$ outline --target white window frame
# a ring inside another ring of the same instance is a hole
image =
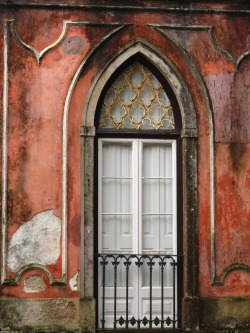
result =
[[[173,219],[173,248],[172,253],[167,254],[177,254],[177,186],[176,167],[177,169],[176,161],[177,157],[176,150],[176,140],[172,139],[159,139],[155,138],[151,139],[128,139],[124,138],[120,139],[112,138],[99,138],[98,141],[98,253],[102,252],[102,176],[102,165],[101,167],[102,148],[103,142],[115,143],[119,142],[126,143],[131,143],[132,147],[132,194],[133,196],[132,200],[133,204],[132,211],[133,218],[132,221],[134,232],[137,234],[133,238],[133,251],[136,253],[146,252],[142,250],[142,240],[140,236],[142,233],[142,178],[142,147],[144,143],[148,143],[171,144],[172,148],[172,185],[173,205],[172,209]],[[163,250],[157,249],[152,252],[162,252]],[[111,249],[107,252],[118,251],[115,249]],[[138,165],[141,168],[137,168]],[[137,207],[139,207],[137,211]]]

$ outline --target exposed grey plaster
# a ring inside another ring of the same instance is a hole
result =
[[[67,298],[68,299],[62,298],[43,298],[36,299],[24,298],[6,298],[4,299],[0,299],[0,332],[5,331],[12,333],[13,331],[26,332],[69,332],[82,332],[79,328],[79,299]]]
[[[75,275],[71,277],[69,281],[69,285],[70,285],[72,291],[78,290],[79,288],[78,289],[79,282],[78,284],[79,280],[79,271],[78,271],[74,274]]]
[[[16,272],[23,266],[30,264],[52,265],[57,262],[60,252],[61,220],[53,214],[53,210],[48,210],[37,214],[30,220],[21,225],[13,235],[10,242],[7,255],[7,264],[10,271]]]
[[[29,293],[34,293],[43,291],[46,289],[46,285],[43,280],[40,276],[34,275],[36,276],[29,276],[26,280],[25,278],[24,285],[24,289],[23,287],[24,292]]]

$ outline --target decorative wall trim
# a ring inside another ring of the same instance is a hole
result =
[[[245,271],[246,273],[250,274],[250,267],[246,265],[242,264],[232,264],[224,269],[222,273],[218,276],[215,277],[214,281],[213,286],[223,286],[228,275],[234,271],[239,270]]]
[[[246,58],[250,55],[250,51],[247,51],[244,53],[237,59],[228,51],[223,48],[220,44],[215,36],[214,30],[214,26],[198,25],[190,25],[186,26],[180,25],[164,25],[152,24],[148,24],[148,27],[149,26],[156,29],[163,29],[182,30],[203,31],[207,31],[209,35],[210,39],[216,50],[228,58],[232,63],[237,70],[245,58]]]
[[[214,150],[214,122],[212,109],[212,105],[206,85],[200,72],[192,56],[183,46],[178,44],[162,30],[162,28],[177,29],[182,29],[207,30],[211,28],[207,26],[203,27],[197,26],[188,26],[186,27],[170,25],[149,25],[154,29],[166,38],[179,49],[179,50],[190,64],[197,76],[204,92],[204,95],[209,112],[210,138],[209,137],[210,143],[210,209],[211,247],[211,284],[213,284],[216,278],[216,257],[215,253],[216,249],[215,244],[215,173]]]
[[[0,4],[0,8],[3,7],[9,8],[13,7],[20,8],[26,7],[28,8],[67,9],[99,10],[109,11],[112,10],[132,11],[155,12],[183,13],[211,14],[215,14],[219,15],[228,14],[234,15],[238,14],[249,15],[250,11],[249,9],[232,9],[210,8],[206,8],[190,6],[172,7],[163,7],[145,6],[137,6],[115,5],[103,5],[83,4],[61,3],[34,3],[24,2],[26,1],[16,3],[14,0],[11,4],[6,1]]]
[[[16,32],[14,20],[4,20],[4,62],[3,107],[3,123],[2,146],[3,155],[2,162],[2,258],[1,281],[2,285],[17,285],[23,273],[29,270],[33,270],[37,269],[43,271],[49,278],[51,285],[59,285],[67,283],[67,156],[68,134],[68,104],[76,81],[79,76],[81,70],[78,69],[72,81],[66,98],[63,119],[63,135],[62,139],[63,143],[62,152],[62,220],[62,232],[61,236],[62,252],[62,273],[60,279],[55,279],[50,271],[44,266],[35,263],[23,267],[18,271],[13,279],[6,279],[6,265],[7,243],[6,237],[7,231],[7,185],[8,167],[7,163],[8,153],[8,141],[7,143],[8,132],[8,60],[9,40],[10,28],[17,42],[23,47],[29,50],[35,57],[39,65],[43,57],[43,56],[51,50],[55,48],[62,42],[66,35],[69,26],[76,25],[105,26],[116,27],[113,31],[104,37],[89,53],[83,60],[80,66],[82,68],[90,57],[101,44],[119,31],[128,26],[128,24],[122,25],[118,23],[103,23],[64,21],[63,24],[63,31],[57,41],[44,49],[39,53],[34,48],[22,41]],[[93,133],[93,129],[89,129],[86,133]]]
[[[47,275],[49,279],[51,284],[66,284],[67,280],[66,270],[65,268],[66,257],[62,257],[62,275],[61,279],[54,279],[51,273],[46,267],[39,264],[33,264],[22,267],[19,270],[16,274],[14,279],[6,279],[6,274],[7,243],[7,199],[8,201],[7,195],[8,187],[7,189],[8,169],[8,163],[7,165],[8,157],[8,90],[9,86],[8,79],[9,48],[9,32],[11,28],[8,26],[13,24],[13,20],[5,20],[4,23],[4,70],[3,93],[3,122],[2,145],[2,257],[1,280],[1,285],[18,285],[21,275],[28,270],[32,270],[36,269],[41,270]],[[66,240],[63,236],[64,232],[62,230],[62,249],[67,248]]]
[[[4,39],[3,62],[3,96],[3,117],[2,140],[2,229],[2,258],[1,279],[1,283],[5,282],[6,276],[5,266],[6,260],[6,233],[7,225],[6,227],[7,219],[7,180],[8,168],[7,164],[8,152],[8,145],[7,141],[8,133],[8,83],[9,85],[8,78],[8,64],[9,40],[8,21],[4,21]]]
[[[62,43],[66,36],[68,31],[69,26],[103,26],[107,25],[112,26],[121,26],[121,24],[119,23],[99,23],[75,21],[65,20],[63,22],[63,26],[61,34],[57,40],[53,43],[46,47],[40,52],[39,52],[33,47],[24,42],[18,34],[16,30],[15,24],[15,20],[13,19],[14,20],[9,20],[11,25],[11,30],[14,37],[18,44],[28,50],[34,55],[36,59],[39,66],[41,62],[43,57],[50,51],[54,49]]]
[[[69,86],[64,105],[63,118],[62,141],[62,231],[63,229],[62,237],[66,245],[67,243],[67,204],[68,190],[67,186],[68,182],[68,122],[68,117],[71,98],[76,84],[81,73],[86,64],[90,58],[96,51],[99,47],[117,33],[130,25],[131,24],[125,24],[121,25],[118,23],[101,23],[101,25],[106,26],[117,27],[108,34],[92,48],[86,56],[82,61],[77,69]],[[64,258],[63,263],[63,270],[66,275],[67,269],[67,246],[65,246],[63,250],[62,257]],[[95,23],[89,23],[87,24],[95,25]],[[79,23],[84,24],[84,21]]]
[[[4,281],[3,285],[15,286],[19,285],[20,279],[25,272],[32,270],[38,270],[42,272],[48,277],[51,286],[52,285],[64,285],[65,283],[66,282],[62,279],[55,279],[52,274],[50,270],[45,266],[38,264],[29,264],[22,267],[17,271],[15,276],[13,279],[9,279]]]

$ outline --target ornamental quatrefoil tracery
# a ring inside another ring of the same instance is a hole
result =
[[[106,94],[102,106],[99,125],[100,128],[113,128],[118,129],[122,128],[131,129],[174,129],[175,127],[173,112],[170,101],[163,87],[150,70],[140,63],[136,61],[122,72],[113,83]]]

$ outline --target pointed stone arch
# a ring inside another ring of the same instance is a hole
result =
[[[183,136],[197,136],[197,123],[195,110],[190,93],[185,83],[174,64],[166,57],[157,50],[153,46],[143,39],[139,38],[128,44],[117,53],[106,65],[106,67],[101,69],[95,78],[89,91],[84,107],[82,121],[82,125],[87,128],[94,127],[95,112],[100,95],[114,71],[130,58],[136,55],[141,55],[162,73],[164,77],[171,87],[177,99],[180,108],[183,127]]]
[[[127,44],[111,57],[104,67],[99,70],[92,83],[87,95],[84,106],[82,116],[81,136],[82,138],[82,213],[82,244],[81,249],[82,253],[81,268],[82,275],[81,286],[83,301],[82,305],[85,310],[89,307],[94,308],[94,205],[94,153],[95,131],[95,115],[99,99],[104,88],[108,82],[112,74],[128,59],[138,55],[150,62],[164,77],[171,87],[175,95],[178,102],[182,120],[182,129],[181,138],[182,142],[183,186],[183,234],[184,261],[183,286],[186,298],[183,303],[184,318],[189,305],[188,312],[196,312],[198,289],[198,244],[197,221],[198,210],[197,187],[197,132],[198,134],[196,113],[190,92],[184,80],[174,64],[156,48],[142,38],[138,38],[132,42]],[[86,326],[89,321],[88,316],[83,319]]]

